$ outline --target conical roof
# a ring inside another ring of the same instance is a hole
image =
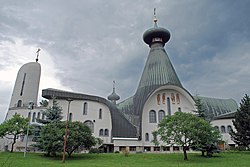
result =
[[[174,85],[183,88],[183,87],[168,56],[164,48],[165,43],[170,39],[170,35],[169,31],[163,28],[157,26],[157,19],[154,19],[155,26],[146,31],[143,36],[144,42],[149,45],[150,51],[143,71],[137,90],[134,96],[135,114],[141,115],[142,109],[147,99],[152,92],[161,86],[166,85]]]

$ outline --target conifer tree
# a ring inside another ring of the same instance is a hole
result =
[[[43,110],[45,117],[46,115],[46,120],[41,119],[37,119],[37,122],[44,124],[48,124],[48,123],[61,121],[63,117],[62,114],[62,107],[59,106],[58,103],[54,97],[53,100],[53,105],[48,107],[44,112]]]
[[[250,97],[246,94],[241,101],[240,106],[236,113],[235,118],[235,120],[233,120],[233,124],[236,130],[237,131],[231,131],[231,133],[230,133],[232,138],[235,143],[241,146],[246,146],[244,147],[250,148]]]

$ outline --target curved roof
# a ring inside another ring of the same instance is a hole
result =
[[[42,90],[42,97],[49,99],[52,99],[52,97],[56,97],[56,99],[69,99],[69,98],[73,100],[86,100],[98,102],[107,105],[110,110],[111,114],[112,128],[112,136],[115,137],[136,137],[137,131],[136,127],[129,122],[114,104],[110,102],[104,98],[96,96],[78,93],[71,92],[54,89],[48,88],[50,89],[46,89]]]
[[[206,111],[209,116],[216,117],[231,113],[236,112],[238,108],[238,106],[235,100],[231,99],[225,99],[213,98],[197,96],[194,98],[200,98],[201,100],[201,102],[204,107]]]

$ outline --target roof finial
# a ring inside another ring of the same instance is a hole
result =
[[[39,53],[41,50],[39,47],[36,53],[37,53],[36,63],[37,62],[38,62]]]
[[[113,80],[113,92],[115,89],[115,80]]]
[[[157,26],[157,22],[156,13],[156,8],[154,8],[154,20],[155,26]]]

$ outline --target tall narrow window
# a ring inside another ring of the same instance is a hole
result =
[[[147,132],[145,135],[145,141],[149,141],[149,134]]]
[[[158,119],[159,123],[162,121],[165,116],[165,111],[161,110],[160,110],[158,114]]]
[[[232,130],[232,127],[233,126],[229,125],[227,127],[227,131],[229,134]]]
[[[73,116],[71,112],[69,115],[69,121],[72,121]]]
[[[226,132],[225,127],[226,126],[221,126],[221,133],[225,133]]]
[[[29,121],[30,121],[31,115],[31,111],[30,113],[29,111],[28,116]]]
[[[171,107],[170,98],[168,96],[167,101],[167,103],[168,115],[171,115]]]
[[[181,107],[178,107],[178,112],[181,112]]]
[[[22,100],[18,100],[17,107],[21,107],[22,105]]]
[[[100,107],[99,112],[99,119],[102,119],[102,109]]]
[[[99,132],[99,136],[103,136],[103,129],[100,129]]]
[[[149,113],[149,123],[156,123],[156,112],[153,110],[152,109]]]
[[[83,115],[87,115],[87,110],[88,106],[87,102],[84,102],[83,111]]]
[[[109,130],[107,129],[105,129],[104,134],[105,136],[109,136]]]
[[[35,122],[36,115],[35,111],[32,116],[32,122]]]
[[[37,119],[40,119],[40,114],[41,116],[40,112],[38,112],[37,117]]]
[[[92,121],[88,120],[84,122],[86,126],[87,125],[90,129],[93,134],[94,132],[94,123]]]
[[[26,73],[24,73],[24,77],[23,78],[21,90],[20,95],[21,97],[23,94],[24,85],[25,83]]]
[[[42,120],[46,119],[45,118],[45,113],[43,111],[42,116]]]

